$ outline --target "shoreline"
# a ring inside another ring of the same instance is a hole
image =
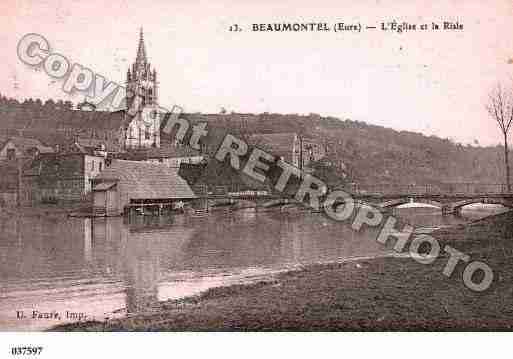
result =
[[[57,204],[40,204],[36,206],[22,206],[18,207],[14,206],[10,207],[8,206],[0,207],[0,212],[10,215],[21,215],[29,217],[38,216],[46,216],[50,217],[61,216],[69,216],[72,212],[83,211],[92,205],[88,202],[69,202],[71,203]]]
[[[162,302],[154,313],[137,314],[104,322],[86,322],[69,324],[53,327],[51,331],[280,331],[412,330],[513,330],[513,309],[510,305],[512,293],[513,265],[510,260],[513,255],[513,214],[508,212],[462,225],[435,230],[432,234],[443,245],[448,243],[471,255],[473,260],[483,260],[494,268],[495,278],[491,287],[482,293],[473,292],[465,287],[461,279],[463,266],[457,268],[449,279],[442,274],[448,256],[441,256],[431,265],[420,264],[409,258],[394,257],[364,258],[355,261],[315,264],[276,274],[269,280],[262,280],[255,283],[213,288],[196,296]]]

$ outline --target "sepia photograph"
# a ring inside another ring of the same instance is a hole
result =
[[[408,332],[423,332],[418,345],[433,340],[432,332],[510,332],[513,328],[513,190],[512,186],[513,88],[513,3],[509,0],[425,0],[213,1],[119,0],[1,0],[0,9],[1,44],[0,91],[0,341],[7,343],[0,357],[61,357],[56,351],[69,337],[80,343],[97,333],[82,354],[109,358],[117,354],[97,354],[94,343],[122,331],[127,351],[121,357],[141,357],[129,348],[145,341],[143,332],[156,332],[163,345],[194,331],[206,338],[187,345],[201,347],[214,332],[230,332],[223,340],[240,338],[239,347],[275,341],[278,333],[261,338],[261,332],[299,334],[282,338],[297,350],[303,345],[313,347],[318,332],[341,332],[331,339],[351,341],[357,331],[381,341],[387,331],[406,341]],[[242,340],[240,332],[253,333]]]

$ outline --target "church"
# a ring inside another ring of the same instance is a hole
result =
[[[47,146],[64,148],[77,139],[92,141],[103,144],[109,153],[119,153],[143,148],[159,148],[161,143],[160,134],[160,127],[157,72],[148,61],[142,28],[140,32],[135,60],[126,73],[126,109],[114,111],[101,110],[91,103],[85,101],[77,105],[74,110],[72,106],[63,106],[49,100],[43,105],[42,101],[16,103],[0,107],[0,135],[7,138],[14,137],[22,137],[30,139],[36,139]],[[131,105],[138,111],[129,111]],[[139,102],[134,106],[134,101]]]
[[[75,137],[99,139],[108,139],[111,144],[105,144],[110,152],[126,152],[141,149],[156,148],[160,147],[160,115],[158,97],[158,88],[157,73],[148,60],[142,27],[140,31],[135,61],[127,70],[125,83],[126,87],[125,109],[112,112],[97,110],[94,104],[85,101],[77,105],[77,110],[71,111],[70,117],[88,117],[87,121],[67,121],[59,127],[60,132],[67,126],[74,127],[68,132],[73,132]],[[105,136],[101,133],[107,126],[99,123],[98,119],[109,122],[110,129],[116,132],[113,137]],[[91,128],[93,134],[83,132],[81,127]]]
[[[126,100],[127,108],[125,115],[127,119],[125,133],[125,150],[154,147],[160,147],[160,124],[158,98],[158,89],[157,72],[151,65],[147,57],[143,31],[141,27],[137,52],[135,61],[127,71],[126,78],[126,82],[127,96]],[[137,110],[134,115],[131,115],[130,108],[136,108]],[[135,105],[134,101],[139,101]]]

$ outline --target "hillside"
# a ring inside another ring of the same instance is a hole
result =
[[[193,122],[206,121],[216,139],[209,144],[212,151],[216,149],[221,134],[227,131],[240,136],[255,133],[297,132],[315,139],[329,149],[332,158],[336,158],[342,161],[350,178],[358,183],[387,183],[418,184],[444,182],[469,182],[500,183],[504,182],[503,156],[503,147],[481,147],[465,146],[434,136],[426,136],[418,133],[399,131],[352,120],[342,120],[332,117],[323,117],[313,114],[305,116],[264,113],[260,114],[249,114],[232,113],[228,114],[182,114]],[[48,101],[43,104],[40,100],[27,100],[22,103],[0,96],[0,135],[22,135],[39,138],[42,142],[48,142],[48,134],[39,134],[35,129],[31,130],[32,119],[40,118],[44,114],[70,109],[72,104],[68,103]],[[166,135],[162,135],[164,143]]]
[[[344,162],[351,180],[361,183],[386,183],[421,184],[443,182],[463,182],[504,183],[504,171],[503,148],[499,146],[493,147],[466,146],[434,136],[428,136],[418,133],[395,130],[362,122],[319,116],[314,114],[305,116],[262,113],[264,114],[232,114],[185,114],[185,117],[194,122],[207,121],[210,129],[215,128],[217,133],[225,131],[244,137],[246,134],[259,133],[297,132],[315,139],[328,148],[332,158],[337,158]],[[211,147],[214,151],[219,144],[215,140]]]

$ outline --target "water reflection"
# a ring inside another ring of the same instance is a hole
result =
[[[390,252],[374,241],[376,233],[368,229],[356,233],[347,225],[331,221],[319,214],[299,211],[295,213],[256,213],[250,210],[242,210],[229,215],[221,213],[203,218],[182,216],[170,217],[144,217],[96,219],[26,217],[0,218],[0,330],[40,330],[68,320],[63,316],[66,311],[86,313],[89,317],[98,319],[153,310],[159,301],[196,294],[211,287],[257,279],[277,271],[309,263],[339,260],[344,258],[382,255]],[[399,211],[411,221],[429,226],[457,223],[460,219],[419,211]],[[56,311],[62,314],[60,321],[29,318],[33,310],[44,312]],[[23,311],[28,318],[16,320],[16,311]]]

